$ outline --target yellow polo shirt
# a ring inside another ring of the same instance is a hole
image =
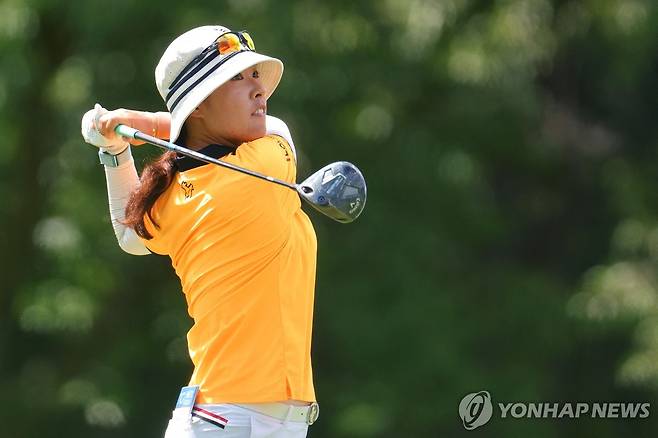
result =
[[[156,202],[152,211],[159,230],[146,218],[147,227],[155,238],[142,241],[152,252],[169,255],[181,283],[193,324],[187,335],[189,353],[195,368],[189,384],[201,386],[196,403],[269,402],[290,399],[315,401],[311,361],[311,344],[317,245],[314,229],[308,217],[302,210],[298,194],[287,188],[215,165],[184,158],[177,162],[195,163],[196,167],[181,166],[172,183]],[[268,136],[239,146],[221,160],[290,182],[296,181],[296,165],[292,150],[285,140],[276,136]],[[200,151],[221,156],[217,144]]]

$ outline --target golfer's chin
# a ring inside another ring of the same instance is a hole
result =
[[[251,123],[248,136],[250,139],[246,141],[252,141],[265,136],[266,134],[266,129],[265,118],[261,116],[260,120]]]

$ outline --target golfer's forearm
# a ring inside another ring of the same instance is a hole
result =
[[[133,158],[117,167],[105,167],[109,206],[110,215],[112,224],[119,246],[126,252],[135,255],[147,255],[151,253],[144,245],[136,234],[133,229],[122,224],[121,221],[125,219],[125,209],[129,198],[132,191],[139,186],[139,178],[134,163]]]
[[[162,139],[170,139],[171,117],[170,113],[166,112],[155,112],[153,119],[153,131],[155,137]]]
[[[124,110],[127,115],[124,119],[118,118],[118,121],[125,124],[146,134],[165,140],[170,138],[171,116],[169,112],[153,112],[130,110]]]

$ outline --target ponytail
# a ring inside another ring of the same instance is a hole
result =
[[[176,173],[175,161],[177,156],[176,152],[169,151],[164,153],[157,159],[144,167],[140,180],[140,187],[131,193],[125,212],[125,218],[123,224],[134,229],[138,236],[144,239],[149,240],[153,238],[145,226],[144,217],[146,213],[157,230],[161,228],[154,219],[152,215],[152,208],[158,198],[169,186],[173,180]],[[179,143],[185,145],[187,138],[187,124],[183,123],[178,138]]]
[[[147,229],[145,223],[145,215],[148,215],[150,220],[154,225],[156,229],[160,229],[159,224],[157,224],[152,215],[152,208],[158,198],[169,186],[173,180],[176,172],[176,168],[174,164],[176,157],[176,152],[169,151],[164,153],[157,159],[144,167],[140,180],[141,184],[131,195],[127,204],[123,224],[134,229],[137,234],[144,239],[149,240],[153,238]]]

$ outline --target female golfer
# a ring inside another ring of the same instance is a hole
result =
[[[310,357],[316,260],[316,236],[310,220],[302,210],[299,195],[288,189],[212,164],[167,152],[145,167],[138,178],[128,143],[113,132],[120,122],[221,160],[290,182],[296,181],[296,155],[286,124],[265,114],[267,101],[279,82],[284,68],[280,60],[256,53],[251,37],[245,32],[233,32],[222,26],[204,26],[190,30],[174,40],[165,51],[155,70],[156,85],[170,113],[149,113],[126,110],[107,111],[98,105],[83,117],[82,130],[86,141],[100,147],[99,155],[105,167],[112,223],[121,248],[134,255],[168,254],[180,281],[194,325],[187,334],[189,353],[195,368],[188,385],[182,389],[164,437],[306,437],[308,428],[318,417]]]

